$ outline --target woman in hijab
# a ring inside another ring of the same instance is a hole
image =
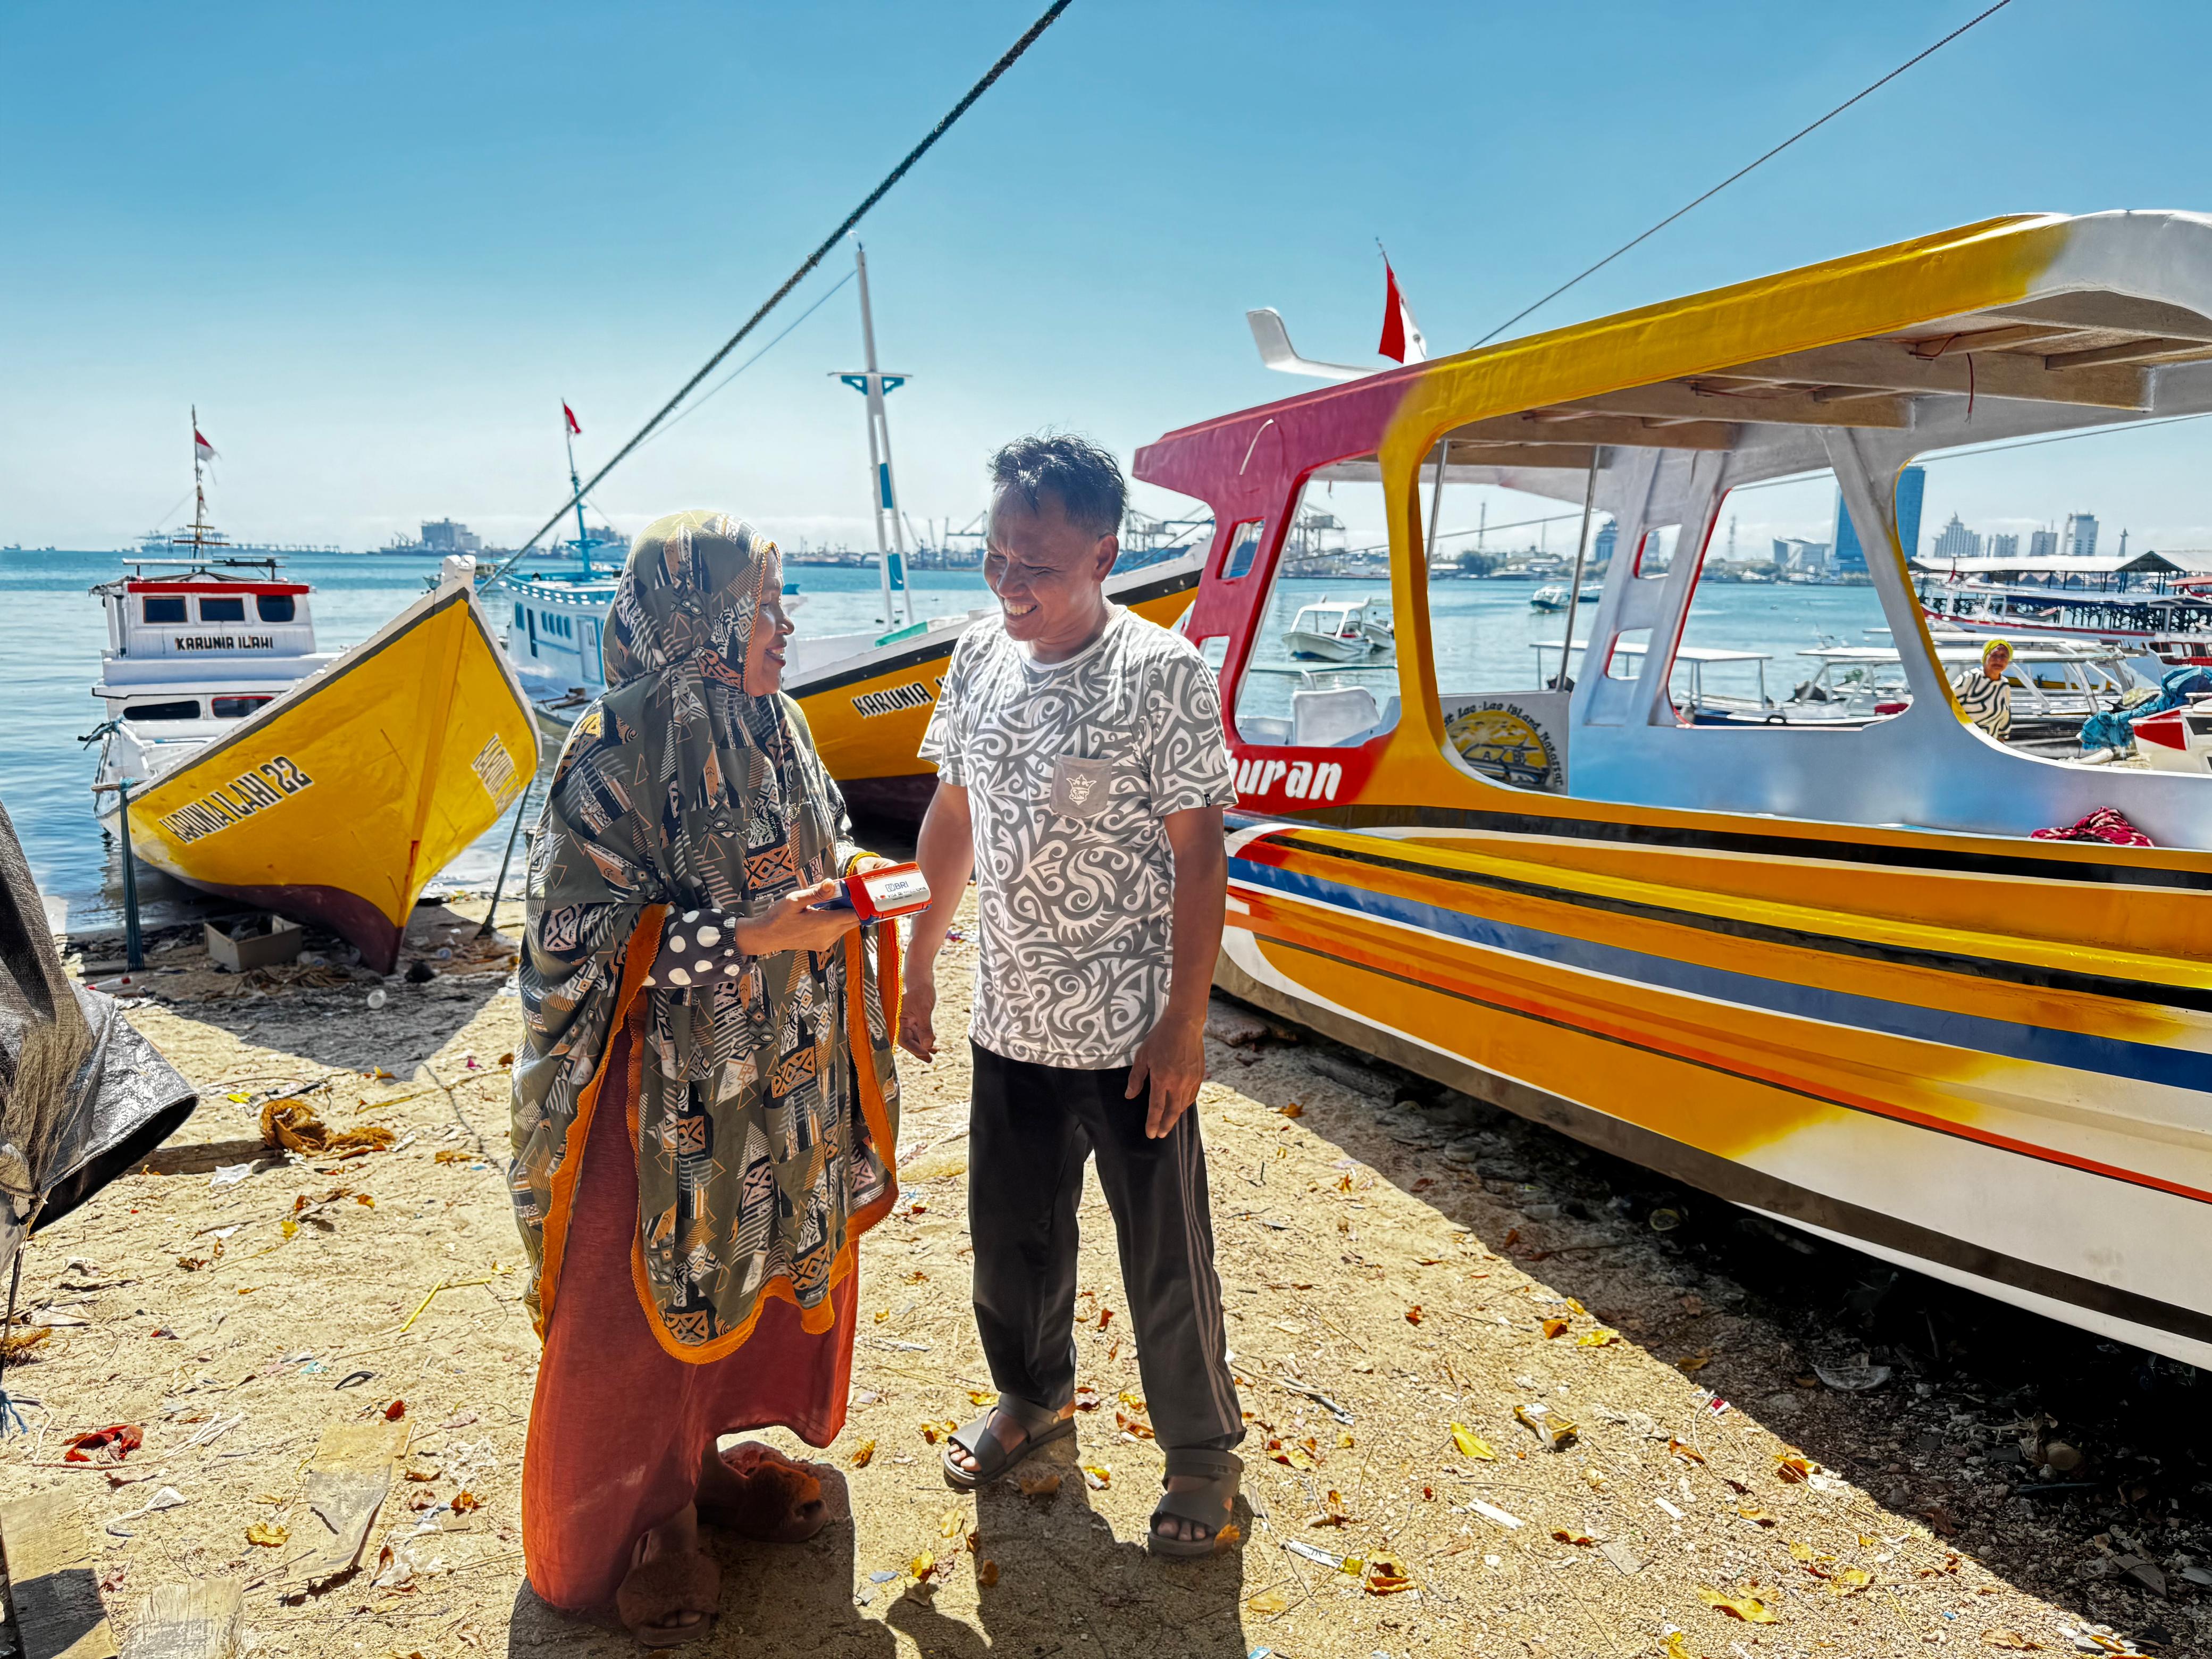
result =
[[[634,544],[614,599],[605,647],[607,693],[579,720],[559,760],[533,851],[521,988],[526,1039],[515,1068],[511,1186],[532,1271],[527,1301],[545,1345],[530,1419],[523,1480],[524,1553],[532,1588],[560,1609],[616,1611],[645,1644],[668,1647],[706,1634],[719,1596],[719,1570],[697,1543],[700,1518],[760,1538],[795,1540],[819,1529],[829,1512],[814,1475],[757,1443],[720,1455],[718,1436],[775,1424],[825,1446],[842,1427],[854,1341],[855,1243],[896,1199],[895,944],[869,951],[850,909],[822,910],[839,877],[878,863],[853,845],[840,793],[820,764],[799,707],[779,691],[788,635],[777,550],[742,522],[692,512],[658,520]]]
[[[2008,736],[2010,690],[2005,677],[2013,656],[2012,647],[2005,639],[1992,639],[1984,646],[1979,668],[1963,671],[1953,683],[1961,712],[1969,721],[2002,742]]]

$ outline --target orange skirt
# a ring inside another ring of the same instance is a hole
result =
[[[523,1471],[522,1527],[526,1572],[535,1593],[555,1607],[583,1613],[609,1607],[629,1564],[635,1540],[693,1503],[704,1461],[720,1436],[768,1426],[787,1426],[813,1447],[826,1446],[843,1427],[850,1380],[856,1309],[855,1274],[833,1288],[834,1324],[817,1336],[801,1330],[799,1310],[781,1298],[766,1299],[752,1335],[732,1354],[698,1365],[670,1356],[655,1337],[631,1276],[631,1252],[638,1224],[635,1148],[628,1144],[630,1030],[617,1032],[585,1150],[529,1422]]]

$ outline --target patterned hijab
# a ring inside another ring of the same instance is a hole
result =
[[[817,758],[802,714],[788,697],[748,696],[742,678],[752,629],[779,568],[774,544],[725,515],[689,512],[658,520],[635,543],[617,589],[604,646],[608,692],[580,717],[559,759],[532,854],[531,898],[520,981],[527,1037],[515,1069],[512,1188],[534,1271],[530,1301],[541,1332],[553,1306],[580,1161],[617,1029],[629,1030],[632,1141],[637,1154],[640,1224],[631,1267],[664,1348],[684,1359],[716,1359],[744,1343],[767,1295],[794,1302],[810,1331],[831,1324],[830,1290],[851,1268],[853,1243],[893,1202],[896,1091],[887,1021],[870,953],[855,935],[840,950],[751,957],[743,975],[682,990],[643,988],[667,915],[710,908],[755,916],[783,895],[845,871],[856,856],[841,795]]]

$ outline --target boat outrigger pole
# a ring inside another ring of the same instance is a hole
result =
[[[871,490],[878,550],[879,585],[885,625],[893,628],[914,623],[914,605],[906,581],[906,550],[902,515],[897,507],[884,397],[906,382],[909,375],[883,374],[878,367],[864,247],[854,240],[865,363],[864,371],[836,374],[841,382],[863,392],[866,400],[871,470]],[[904,616],[893,610],[895,592]]]

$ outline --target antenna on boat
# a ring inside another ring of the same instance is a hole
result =
[[[228,544],[225,538],[207,523],[203,472],[204,459],[215,457],[217,453],[201,434],[197,422],[197,405],[190,405],[192,437],[195,510],[190,537],[173,538],[172,545],[194,548],[196,562],[208,547],[220,548]]]
[[[906,582],[906,543],[902,514],[896,496],[884,398],[911,378],[905,374],[888,374],[878,370],[864,247],[855,237],[855,252],[865,363],[863,371],[837,373],[839,381],[865,394],[866,404],[871,471],[871,491],[878,551],[879,587],[886,626],[901,626],[899,614],[894,611],[894,592],[902,605],[904,625],[914,623],[913,601]]]
[[[588,579],[593,574],[589,550],[591,545],[586,526],[583,506],[583,491],[574,458],[573,438],[580,429],[571,410],[562,400],[562,426],[578,529],[577,544],[578,555],[582,562],[582,575]]]

